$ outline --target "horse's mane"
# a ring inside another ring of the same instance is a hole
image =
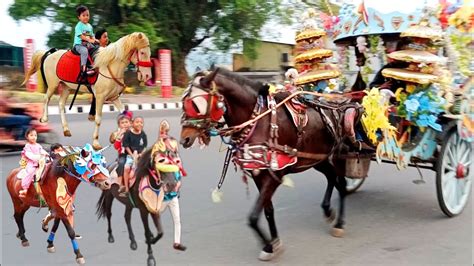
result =
[[[73,164],[76,159],[77,153],[68,153],[68,154],[62,157],[57,158],[53,160],[52,164],[53,170],[52,168],[53,173],[57,176],[61,175],[64,171],[65,167],[68,171],[72,172],[73,168]]]
[[[223,68],[219,68],[218,70],[218,74],[221,74],[228,78],[239,85],[239,87],[245,88],[249,88],[254,92],[258,94],[264,94],[267,90],[268,92],[268,86],[259,81],[255,81],[247,78],[229,70]]]
[[[61,160],[61,158],[57,158],[59,159],[55,159],[51,162],[51,166],[50,171],[52,171],[52,175],[57,177],[62,175],[64,172],[64,167],[68,168],[70,167],[70,163],[69,162],[65,165],[62,165]]]
[[[141,180],[144,176],[148,176],[149,174],[149,172],[148,172],[151,165],[151,155],[152,149],[150,148],[144,152],[140,158],[137,163],[136,178],[137,180]]]
[[[140,49],[149,46],[149,42],[148,37],[144,34],[140,32],[136,32],[125,36],[113,43],[104,48],[100,48],[95,59],[94,67],[99,68],[105,66],[116,60],[120,60],[124,61],[128,59],[132,50],[135,49]]]

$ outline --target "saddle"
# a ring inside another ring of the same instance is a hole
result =
[[[284,103],[286,109],[288,113],[292,119],[293,123],[298,130],[301,129],[307,125],[308,121],[308,117],[306,111],[308,107],[307,105],[302,102],[297,98],[292,98],[292,99]],[[284,99],[290,95],[290,93],[285,91],[283,92],[276,93],[274,97],[277,102],[283,101]]]
[[[46,200],[44,199],[43,192],[42,192],[40,184],[42,184],[44,179],[43,176],[48,172],[51,167],[52,163],[46,163],[46,161],[43,156],[43,159],[40,159],[38,167],[35,172],[34,180],[28,189],[27,194],[31,194],[36,195],[37,198],[41,207],[43,207],[47,206]],[[23,168],[17,175],[17,179],[21,180],[26,174],[26,169]],[[32,189],[35,192],[31,192]]]
[[[44,171],[46,166],[50,164],[46,164],[46,161],[44,157],[43,157],[39,160],[38,165],[38,167],[35,172],[34,182],[39,182],[41,179],[45,171]],[[18,173],[16,177],[21,180],[25,177],[27,173],[25,168],[26,166],[26,162],[24,158],[23,157],[20,161],[20,166],[22,169]]]
[[[347,135],[352,143],[356,141],[355,128],[359,121],[362,114],[361,107],[358,103],[354,103],[352,97],[347,97],[327,98],[321,97],[310,100],[304,97],[298,97],[286,102],[285,106],[297,130],[301,132],[308,122],[307,108],[313,108],[319,112],[330,133],[337,140],[341,140]],[[275,95],[275,100],[278,102],[289,96],[289,93],[284,92]]]
[[[79,83],[81,72],[80,56],[70,50],[62,55],[57,64],[56,73],[59,79],[66,82],[77,84]],[[87,77],[89,84],[93,84],[97,81],[98,75],[98,71],[92,76]],[[88,61],[93,64],[91,56],[90,55]]]
[[[302,128],[306,126],[308,122],[308,117],[306,111],[307,106],[302,103],[297,99],[294,98],[289,101],[285,102],[285,106],[289,113],[296,128]]]

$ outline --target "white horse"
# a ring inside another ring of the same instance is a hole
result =
[[[138,81],[146,81],[151,78],[151,68],[152,64],[150,60],[151,55],[149,41],[145,34],[139,32],[135,32],[124,37],[104,48],[100,48],[94,60],[94,67],[98,70],[99,74],[96,83],[92,86],[95,97],[95,106],[90,107],[96,109],[95,118],[93,110],[89,115],[89,121],[95,121],[95,129],[93,135],[93,146],[96,150],[101,148],[99,141],[99,132],[102,116],[102,108],[105,101],[111,101],[121,113],[124,109],[119,97],[125,88],[123,78],[126,67],[131,63],[137,66]],[[61,57],[68,50],[59,50],[49,55],[44,51],[37,51],[32,58],[32,64],[25,77],[24,83],[29,79],[32,74],[39,71],[38,82],[46,84],[46,90],[43,113],[40,122],[48,122],[48,105],[51,97],[62,82],[64,89],[60,96],[59,107],[64,136],[70,137],[71,135],[65,115],[65,104],[71,90],[77,89],[77,84],[67,82],[58,78],[56,71],[58,62]],[[80,91],[87,91],[87,87],[81,84]]]

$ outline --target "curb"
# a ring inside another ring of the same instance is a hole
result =
[[[146,110],[174,110],[182,108],[182,102],[169,102],[167,103],[143,103],[137,104],[129,103],[123,104],[126,111],[127,110],[133,111]],[[74,105],[70,111],[68,106],[65,110],[67,114],[71,114],[88,113],[90,109],[90,105]],[[112,104],[104,104],[102,112],[105,113],[116,112],[119,110]],[[59,106],[49,106],[48,109],[48,115],[60,115]]]

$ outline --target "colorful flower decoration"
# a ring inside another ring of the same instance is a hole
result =
[[[439,96],[434,89],[428,88],[430,89],[423,89],[407,96],[397,91],[397,97],[400,101],[397,112],[399,116],[403,117],[407,120],[412,122],[422,128],[430,127],[438,131],[442,131],[441,125],[437,122],[437,118],[440,113],[445,111],[445,99]]]
[[[379,89],[374,87],[368,93],[362,100],[362,106],[364,107],[365,111],[362,117],[362,123],[365,129],[367,135],[370,141],[374,144],[378,144],[378,132],[388,130],[396,130],[389,122],[388,117],[386,114],[389,107],[387,102],[383,100],[383,96],[380,92]]]
[[[339,10],[339,17],[340,21],[344,20],[345,17],[349,17],[354,15],[355,12],[354,12],[356,8],[355,7],[353,4],[345,3],[344,2]]]

